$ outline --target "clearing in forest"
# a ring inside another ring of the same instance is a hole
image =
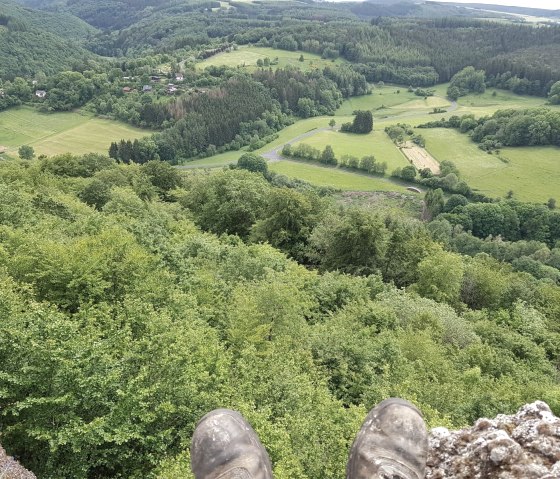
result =
[[[440,173],[440,166],[437,160],[433,157],[423,148],[409,141],[400,149],[417,170],[421,170],[427,168],[434,174],[436,175]]]
[[[250,70],[257,69],[257,63],[259,59],[263,61],[267,58],[272,62],[269,67],[274,68],[283,68],[289,65],[297,67],[303,70],[321,69],[328,65],[335,63],[341,63],[344,61],[339,59],[334,61],[322,58],[316,54],[298,51],[289,51],[265,47],[239,47],[238,49],[227,52],[223,52],[210,57],[197,64],[196,68],[203,69],[209,66],[217,66],[244,67]],[[299,61],[301,56],[303,56],[303,61]]]

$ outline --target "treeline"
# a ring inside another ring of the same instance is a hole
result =
[[[326,145],[322,151],[311,146],[305,143],[298,143],[295,147],[290,144],[284,145],[281,152],[285,157],[309,161],[316,161],[328,165],[344,167],[350,169],[363,171],[372,174],[384,175],[387,168],[387,162],[378,162],[373,155],[368,155],[361,158],[350,155],[343,155],[338,158],[330,145]]]
[[[511,200],[497,202],[460,204],[448,212],[443,213],[439,216],[454,225],[460,225],[466,231],[471,231],[474,236],[482,239],[499,236],[505,240],[510,241],[524,240],[529,241],[539,241],[553,248],[560,239],[560,211],[550,208],[545,205],[523,203]]]
[[[450,99],[455,100],[462,96],[465,96],[470,93],[476,93],[480,94],[485,92],[486,88],[486,75],[484,71],[480,70],[476,71],[474,67],[469,66],[454,75],[451,80],[447,91],[447,95]]]
[[[452,76],[467,65],[486,70],[494,78],[498,73],[516,75],[520,80],[539,83],[540,90],[531,90],[540,95],[546,95],[552,83],[560,79],[553,54],[541,56],[541,62],[535,62],[526,51],[541,49],[553,51],[560,38],[560,28],[554,27],[534,31],[526,26],[500,24],[471,20],[446,18],[431,20],[411,20],[385,19],[370,25],[350,21],[330,22],[328,29],[318,25],[293,25],[281,31],[270,28],[234,35],[235,41],[241,44],[258,41],[263,45],[287,49],[308,51],[322,55],[326,58],[341,56],[354,63],[353,67],[371,82],[384,81],[416,86],[427,86],[450,80]],[[505,51],[510,61],[498,60]],[[478,48],[482,44],[484,49]]]
[[[282,107],[286,113],[293,113],[303,118],[321,115],[334,114],[335,110],[341,105],[343,96],[335,81],[325,75],[320,71],[303,72],[296,68],[285,68],[287,69],[268,70],[262,69],[254,73],[255,80],[265,85]],[[342,84],[344,80],[343,73],[338,78],[330,69],[330,76],[335,76]],[[350,76],[347,86],[352,89],[353,81]]]
[[[418,128],[454,128],[464,133],[468,133],[475,142],[479,143],[480,148],[487,151],[497,150],[504,146],[521,146],[554,145],[560,146],[560,113],[544,108],[534,108],[536,109],[518,110],[510,109],[497,111],[492,116],[476,119],[473,115],[453,116],[447,120],[443,119],[419,125]]]
[[[342,477],[352,439],[369,408],[390,394],[410,399],[423,411],[429,426],[458,427],[484,416],[513,412],[522,404],[541,398],[559,414],[557,365],[560,358],[559,287],[548,279],[539,279],[482,253],[472,257],[446,251],[428,227],[416,219],[365,207],[344,207],[306,185],[295,186],[276,174],[270,177],[238,170],[180,172],[163,161],[127,166],[99,155],[68,156],[0,164],[0,291],[0,376],[3,446],[40,477],[106,478],[191,477],[186,453],[196,423],[208,410],[225,405],[243,412],[266,443],[277,479]],[[309,269],[286,257],[286,253],[313,267]]]
[[[496,84],[523,93],[546,95],[553,83],[560,80],[556,48],[560,38],[560,28],[556,26],[536,29],[522,25],[501,24],[476,20],[445,18],[425,20],[377,18],[367,22],[355,16],[348,8],[338,5],[280,5],[263,2],[250,5],[236,4],[230,9],[222,9],[214,1],[195,1],[182,5],[166,2],[144,8],[133,7],[126,20],[114,15],[114,4],[71,3],[67,8],[95,25],[108,29],[105,33],[82,32],[81,37],[91,50],[106,56],[135,56],[149,52],[178,54],[180,58],[198,58],[201,54],[248,43],[294,51],[312,52],[331,59],[342,57],[354,64],[351,68],[364,75],[369,82],[388,81],[408,85],[425,87],[446,81],[467,65],[486,70],[490,80]],[[79,50],[68,52],[66,47],[48,48],[48,55],[62,55],[74,59]],[[72,62],[61,61],[55,72]],[[18,66],[14,65],[9,74],[18,75]],[[340,90],[345,95],[350,91],[345,87]],[[30,72],[19,71],[19,75],[27,76]],[[32,45],[26,45],[26,50],[33,51]],[[278,27],[279,19],[286,20]],[[504,81],[499,75],[507,75]],[[28,39],[21,38],[23,45]]]
[[[552,247],[542,242],[531,240],[506,241],[500,236],[494,237],[490,236],[484,239],[478,238],[470,233],[452,226],[447,220],[438,218],[428,225],[428,229],[432,232],[433,237],[440,241],[444,242],[447,248],[464,255],[475,256],[482,253],[504,262],[510,263],[515,271],[528,273],[538,279],[547,279],[560,285],[560,248]]]

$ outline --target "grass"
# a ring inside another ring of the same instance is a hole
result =
[[[249,69],[257,69],[257,60],[269,58],[271,61],[278,57],[278,64],[270,66],[273,68],[282,68],[289,65],[296,66],[304,70],[311,70],[317,68],[323,68],[327,65],[334,64],[331,60],[322,59],[319,55],[298,51],[288,51],[266,47],[239,47],[238,49],[228,52],[223,52],[206,59],[196,65],[198,69],[203,69],[209,66],[214,66],[245,67]],[[299,59],[302,54],[304,57],[304,61],[300,63]],[[334,63],[342,63],[344,60],[337,59]]]
[[[373,110],[375,117],[391,116],[398,114],[402,111],[414,111],[423,110],[430,111],[435,107],[440,107],[444,108],[449,106],[450,102],[441,96],[436,96],[425,98],[417,96],[412,92],[408,92],[407,88],[400,86],[391,86],[375,87],[370,95],[365,95],[348,98],[336,112],[337,115],[352,115],[353,110]]]
[[[406,159],[385,133],[384,131],[378,130],[366,135],[359,135],[334,131],[322,131],[301,141],[317,149],[323,150],[326,145],[331,145],[337,158],[347,154],[361,158],[368,155],[374,155],[378,161],[387,163],[389,173],[396,168],[406,166],[408,163]]]
[[[337,111],[335,117],[317,117],[298,121],[279,132],[279,138],[254,153],[262,154],[291,141],[298,136],[314,129],[326,128],[332,118],[340,125],[352,119],[351,112],[357,109],[370,109],[374,111],[374,132],[366,136],[348,134],[332,131],[319,131],[301,141],[321,150],[329,143],[338,157],[347,154],[360,157],[372,154],[380,161],[387,161],[388,172],[409,163],[383,132],[386,126],[400,122],[416,125],[455,114],[460,115],[472,113],[477,116],[490,115],[499,109],[512,108],[524,109],[546,106],[545,98],[517,95],[508,91],[491,89],[480,95],[469,95],[459,99],[457,110],[453,113],[430,115],[433,107],[449,107],[449,101],[444,98],[448,84],[435,86],[436,95],[425,100],[407,91],[407,88],[389,85],[374,89],[373,94],[347,99]],[[467,136],[450,129],[424,129],[419,131],[427,140],[426,148],[438,161],[449,160],[455,163],[470,186],[490,196],[503,196],[511,189],[520,200],[541,202],[558,195],[560,148],[510,148],[502,150],[503,162],[495,155],[489,155],[478,148]],[[345,190],[371,191],[376,190],[386,191],[391,190],[399,191],[399,185],[386,179],[365,176],[355,173],[292,161],[282,161],[270,164],[271,169],[287,175],[302,178],[312,183],[331,186]],[[226,153],[188,163],[186,167],[220,167],[236,162],[243,151]]]
[[[322,116],[301,120],[285,128],[278,133],[280,137],[253,153],[260,154],[267,152],[290,141],[295,137],[315,129],[328,127],[328,123],[332,117]],[[188,162],[183,165],[186,168],[210,168],[226,166],[237,161],[238,158],[244,153],[246,149],[240,151],[232,151],[216,155],[202,159]],[[345,117],[345,121],[349,121],[350,117]]]
[[[394,191],[403,193],[407,192],[406,187],[400,184],[394,182],[386,178],[380,178],[363,174],[355,173],[338,168],[326,167],[303,162],[287,160],[282,161],[269,164],[269,168],[273,171],[291,177],[300,179],[319,186],[327,186],[346,191]]]
[[[478,148],[476,143],[472,142],[469,137],[454,130],[446,129],[427,129],[421,131],[426,140],[426,148],[438,161],[449,160],[455,163],[465,179],[470,186],[489,196],[496,197],[503,197],[511,190],[516,198],[525,201],[543,202],[550,198],[559,196],[560,172],[559,164],[560,156],[560,148],[554,147],[526,147],[504,148],[499,155],[489,155]]]
[[[54,155],[66,152],[78,154],[90,152],[107,152],[111,141],[138,138],[148,135],[148,131],[132,127],[122,123],[69,112],[44,114],[30,107],[21,107],[0,112],[0,145],[8,147],[8,154],[14,157],[20,145],[29,145],[33,147],[37,155]]]
[[[478,117],[492,114],[496,111],[502,109],[526,109],[546,106],[555,109],[559,109],[560,107],[556,106],[546,105],[546,100],[541,97],[518,95],[509,91],[491,88],[482,94],[471,94],[458,99],[458,103],[459,107],[455,114],[462,115],[462,114],[471,113]]]

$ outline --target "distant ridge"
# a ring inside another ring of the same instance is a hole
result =
[[[480,9],[484,9],[498,11],[506,13],[510,13],[535,16],[540,17],[560,17],[560,9],[554,10],[550,9],[532,8],[527,7],[507,6],[493,4],[477,3],[446,3],[447,4]]]

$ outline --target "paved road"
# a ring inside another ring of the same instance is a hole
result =
[[[325,127],[326,128],[317,128],[295,137],[279,146],[276,147],[260,155],[263,157],[270,163],[277,162],[286,159],[281,154],[281,150],[285,144],[293,144],[303,139],[324,131],[331,131],[334,129]],[[396,115],[383,118],[383,120],[398,118],[408,118],[416,116],[422,116],[426,115],[426,112],[414,112],[407,115]],[[446,113],[450,113],[454,111],[459,107],[456,101],[452,101],[450,107],[446,111]]]
[[[270,162],[276,162],[285,158],[280,153],[285,144],[292,144],[297,142],[303,139],[314,135],[320,132],[327,131],[331,131],[334,129],[324,127],[326,128],[316,128],[305,133],[297,136],[277,147],[261,155]]]

